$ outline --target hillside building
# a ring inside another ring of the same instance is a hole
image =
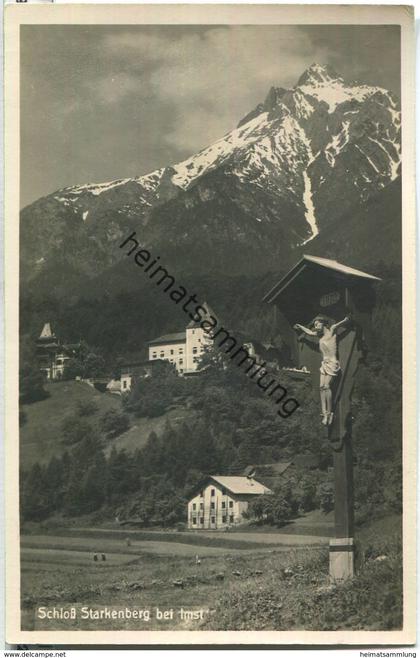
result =
[[[164,335],[152,340],[148,342],[149,357],[149,361],[160,360],[164,360],[168,361],[174,365],[178,373],[182,374],[186,369],[186,351],[187,346],[186,339],[186,331],[174,333]]]
[[[128,393],[133,387],[135,382],[139,379],[146,379],[152,377],[155,371],[160,367],[162,368],[169,367],[167,362],[161,359],[159,359],[152,361],[143,360],[133,358],[135,359],[128,360],[121,366],[120,389],[120,393]]]
[[[251,477],[237,476],[209,476],[193,494],[188,503],[188,529],[223,529],[242,523],[244,514],[247,510],[250,502],[259,496],[273,493],[270,489]]]
[[[39,365],[41,371],[47,380],[58,380],[62,378],[64,373],[66,362],[78,353],[79,348],[79,344],[62,344],[52,329],[50,323],[45,323],[37,342],[36,347],[36,352]]]
[[[285,456],[284,460],[273,463],[260,464],[247,466],[243,471],[243,475],[247,477],[256,478],[264,485],[273,490],[279,487],[284,486],[292,479],[300,480],[303,475],[315,470],[319,467],[319,456],[315,454],[300,454],[292,456]]]
[[[185,331],[164,335],[152,340],[148,342],[149,350],[149,361],[153,361],[157,359],[168,361],[173,364],[179,374],[188,374],[197,372],[200,368],[200,360],[204,353],[212,347],[213,342],[209,335],[202,329],[199,323],[191,321],[187,326]],[[216,317],[210,308],[207,304],[202,304],[206,309],[206,315]]]

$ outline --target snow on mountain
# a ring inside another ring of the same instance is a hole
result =
[[[135,182],[140,186],[148,190],[155,191],[161,179],[164,169],[160,169],[143,176],[135,178],[129,178],[101,183],[93,183],[73,186],[62,190],[69,194],[77,196],[86,192],[96,196],[109,191],[114,188],[125,185],[130,182]]]
[[[343,121],[342,128],[338,134],[334,135],[331,141],[327,145],[324,149],[324,152],[330,166],[334,168],[336,158],[340,153],[349,141],[349,129],[350,121]]]
[[[252,144],[264,135],[268,127],[267,117],[268,113],[265,112],[248,122],[243,126],[232,131],[209,147],[173,167],[176,173],[171,178],[172,182],[183,189],[187,189],[188,187],[197,177],[202,176],[223,163],[236,151],[245,148]]]
[[[304,186],[303,199],[305,207],[305,217],[309,225],[310,231],[311,231],[309,235],[301,244],[304,245],[319,234],[319,227],[317,221],[315,207],[313,201],[312,186],[312,182],[308,173],[309,167],[315,159],[315,157],[312,151],[310,140],[305,136],[305,141],[308,153],[308,160],[307,167],[303,171]]]
[[[325,192],[317,193],[323,184],[325,190],[339,181],[338,194],[342,193],[344,206],[351,205],[356,200],[362,201],[398,177],[400,164],[400,114],[397,100],[382,87],[348,83],[328,67],[313,64],[301,77],[294,89],[272,88],[264,102],[259,104],[236,128],[214,144],[173,167],[172,183],[186,191],[197,184],[211,171],[220,168],[252,188],[266,189],[278,198],[287,199],[299,207],[307,222],[307,232],[300,240],[305,243],[317,235],[320,229],[317,220],[317,207],[322,199],[324,217],[332,208],[325,208]]]
[[[69,188],[69,192],[73,195],[81,195],[85,190],[96,196],[108,191],[113,188],[118,187],[127,183],[131,179],[122,179],[124,180],[113,181],[105,183],[99,184],[88,184],[76,186],[72,188]]]
[[[104,243],[112,242],[130,226],[142,227],[145,236],[155,243],[169,241],[171,249],[207,236],[209,250],[216,235],[218,243],[235,240],[255,244],[261,239],[265,249],[284,249],[294,249],[323,233],[342,216],[366,201],[397,179],[400,173],[401,153],[400,143],[401,123],[399,101],[392,93],[380,87],[347,82],[329,67],[313,64],[302,74],[294,88],[271,87],[265,100],[257,105],[234,129],[212,144],[179,163],[156,170],[146,175],[100,183],[82,184],[63,189],[38,201],[23,212],[34,223],[32,239],[36,241],[40,221],[47,221],[57,246],[62,243],[64,233],[79,220],[98,245],[102,257],[106,250]],[[45,248],[40,244],[38,259],[46,256]],[[59,221],[66,223],[67,229],[58,226]]]
[[[342,77],[334,73],[327,67],[313,64],[300,79],[297,88],[302,94],[313,97],[319,102],[323,102],[327,104],[329,113],[334,112],[338,105],[350,101],[362,102],[367,98],[378,92],[387,94],[386,90],[379,87],[353,84],[349,85],[345,83]]]

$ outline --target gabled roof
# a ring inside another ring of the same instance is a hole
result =
[[[232,493],[237,494],[254,494],[259,495],[272,493],[272,491],[259,482],[252,478],[241,476],[214,476],[213,474],[210,478]]]
[[[128,362],[121,365],[121,374],[127,374],[129,373],[138,374],[134,372],[148,369],[150,367],[163,366],[172,367],[168,360],[157,358],[156,359],[139,361],[140,362]]]
[[[368,279],[379,281],[382,280],[375,276],[354,268],[345,265],[338,262],[339,261],[324,258],[307,255],[304,255],[302,260],[304,260],[315,263],[321,266],[340,272],[354,276],[362,277]]]
[[[38,337],[43,339],[50,338],[54,338],[55,340],[55,335],[52,330],[51,327],[50,323],[45,323],[42,330],[40,336]]]
[[[171,343],[177,343],[186,342],[186,332],[184,331],[182,332],[174,333],[161,336],[150,341],[148,341],[148,345],[157,345]]]
[[[380,278],[340,263],[334,260],[318,257],[308,255],[304,255],[298,263],[264,296],[263,300],[269,303],[273,302],[276,298],[288,288],[292,287],[293,290],[296,286],[296,281],[303,278],[306,282],[306,284],[310,283],[313,279],[314,272],[318,269],[331,272],[349,277],[354,280],[365,280],[370,282],[382,280]],[[301,287],[304,281],[300,281]],[[302,276],[306,271],[306,275]]]
[[[294,461],[290,460],[286,462],[280,462],[265,464],[260,464],[253,467],[256,474],[262,476],[264,473],[268,476],[272,474],[276,476],[281,476],[292,464]]]
[[[252,465],[249,466],[244,469],[244,474],[248,477],[258,478],[259,481],[265,486],[274,489],[281,483],[281,479],[285,472],[292,466],[293,462],[291,460],[286,462],[280,462],[268,464]]]

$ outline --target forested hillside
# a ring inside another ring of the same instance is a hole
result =
[[[331,449],[318,421],[319,403],[307,382],[294,379],[287,372],[279,370],[278,379],[300,403],[299,409],[287,419],[280,418],[272,401],[234,365],[224,370],[216,359],[202,376],[188,379],[166,374],[147,380],[141,380],[130,396],[121,400],[122,408],[107,427],[95,428],[86,417],[82,429],[60,458],[53,458],[48,465],[37,465],[22,473],[22,513],[24,519],[39,520],[58,514],[68,516],[92,513],[99,519],[131,520],[141,525],[165,526],[186,520],[186,496],[206,473],[241,473],[247,465],[285,461],[297,454],[314,454],[317,460],[317,469],[295,472],[290,480],[284,480],[275,499],[278,504],[272,522],[281,523],[309,507],[329,510],[333,504],[329,470],[332,463]],[[397,338],[400,334],[400,287],[397,277],[389,271],[378,288],[378,301],[373,320],[374,330],[372,344],[367,361],[360,366],[354,398],[353,442],[354,446],[356,515],[359,521],[401,508],[401,341]],[[168,423],[159,437],[151,431],[147,443],[132,453],[108,448],[113,437],[126,429],[127,418],[157,418],[172,408],[191,411],[185,423]],[[57,435],[57,441],[65,441],[65,435]],[[259,330],[264,332],[264,319]]]
[[[145,525],[168,525],[185,520],[187,494],[205,473],[240,473],[248,464],[277,462],[305,452],[316,456],[317,468],[310,472],[296,470],[271,500],[270,519],[279,524],[311,505],[329,510],[333,504],[329,475],[333,455],[319,423],[319,402],[306,381],[293,379],[280,368],[288,363],[279,309],[262,301],[268,290],[306,253],[335,259],[379,277],[369,357],[360,368],[354,398],[353,435],[358,519],[399,507],[401,503],[401,231],[400,99],[383,87],[348,81],[329,67],[313,63],[289,90],[276,85],[230,132],[182,162],[173,163],[144,175],[97,184],[87,182],[57,190],[21,210],[20,376],[22,404],[40,406],[46,395],[35,354],[35,342],[45,322],[53,324],[61,341],[83,345],[82,356],[67,365],[67,378],[119,378],[123,359],[147,358],[147,342],[161,335],[185,330],[186,316],[119,246],[131,233],[200,303],[207,302],[225,327],[247,340],[257,341],[278,353],[279,374],[301,406],[290,418],[280,419],[271,400],[235,366],[224,370],[216,360],[202,376],[190,380],[163,373],[140,385],[113,410],[66,409],[65,398],[52,422],[58,447],[49,464],[40,446],[39,463],[27,469],[22,458],[22,518],[40,521],[54,515],[92,514],[102,518],[130,519]],[[21,411],[21,424],[32,455],[45,440],[35,422],[37,414]],[[135,433],[136,419],[142,419],[142,435]],[[152,419],[161,418],[159,433]]]

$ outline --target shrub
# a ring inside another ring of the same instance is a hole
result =
[[[328,513],[334,509],[334,494],[333,485],[328,482],[322,484],[320,488],[320,508],[324,513]]]
[[[78,443],[93,433],[93,427],[86,421],[81,419],[77,416],[69,416],[63,420],[61,427],[63,438],[63,443],[71,445],[72,444]]]
[[[317,490],[316,483],[313,478],[307,476],[302,479],[301,485],[301,506],[304,512],[308,512],[314,509],[318,506],[319,502],[317,496]]]
[[[100,424],[101,430],[110,438],[115,438],[129,429],[129,419],[127,415],[123,413],[119,412],[115,410],[109,410],[101,417]]]
[[[256,520],[258,522],[264,522],[268,524],[281,526],[285,524],[285,522],[291,518],[292,512],[291,504],[280,494],[276,494],[274,495],[265,495],[259,496],[256,500],[251,502],[245,515],[245,518]]]
[[[80,359],[74,358],[69,358],[65,363],[63,378],[65,380],[73,380],[77,377],[81,377],[83,374],[83,364]]]
[[[83,417],[90,416],[94,414],[98,411],[98,407],[97,403],[93,400],[82,400],[78,402],[77,407],[78,414]]]
[[[49,393],[44,388],[44,378],[38,367],[36,365],[27,363],[22,366],[19,372],[19,387],[20,401],[27,404],[39,401],[49,397]]]

